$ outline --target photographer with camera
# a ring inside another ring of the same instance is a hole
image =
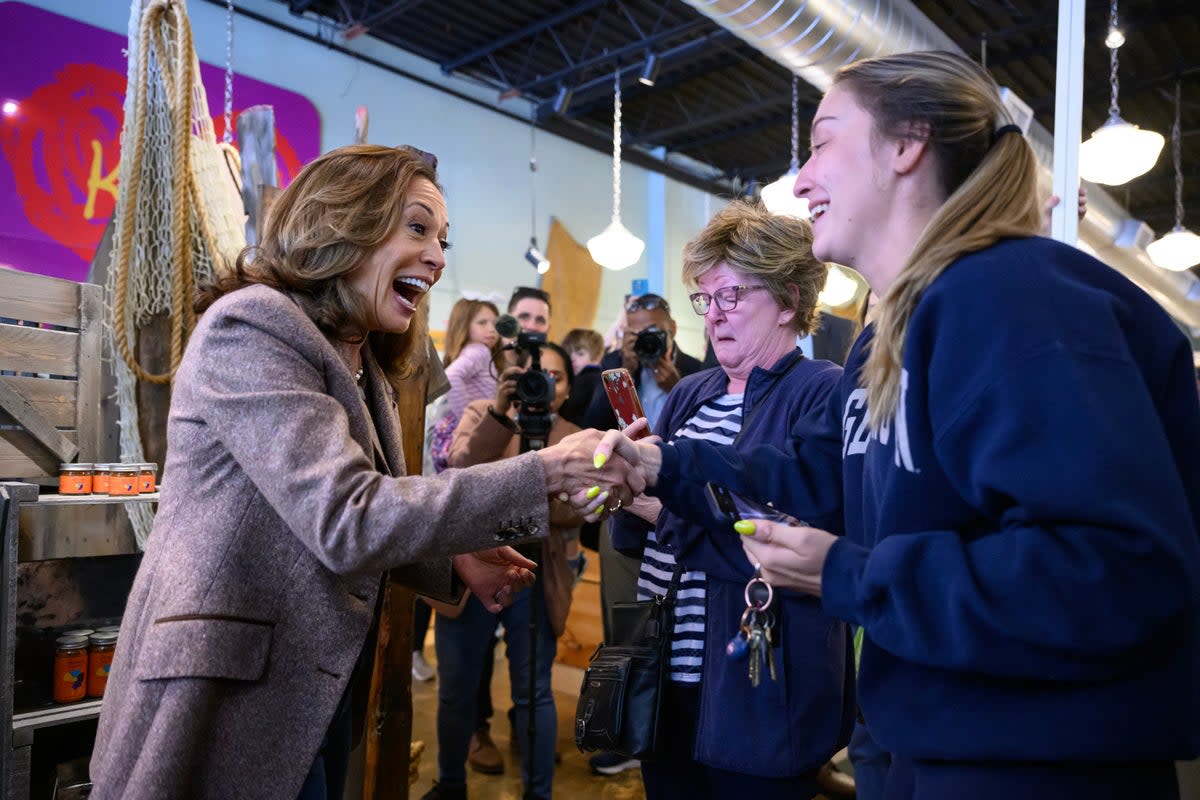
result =
[[[573,574],[567,560],[563,531],[583,523],[569,504],[549,499],[550,534],[531,554],[540,565],[536,590],[520,594],[511,605],[496,616],[472,597],[455,619],[438,613],[435,636],[439,667],[438,734],[438,781],[424,800],[466,798],[466,763],[475,727],[478,684],[487,654],[492,650],[497,619],[503,623],[516,721],[514,736],[525,738],[532,705],[536,732],[532,760],[521,759],[526,798],[550,798],[554,770],[557,720],[551,689],[551,669],[570,606]],[[514,457],[543,438],[547,446],[580,429],[556,415],[568,395],[573,376],[568,355],[557,345],[544,342],[544,334],[523,332],[517,336],[516,351],[522,364],[502,371],[495,399],[473,401],[465,409],[451,446],[449,460],[452,467],[472,466]],[[530,703],[530,608],[537,610],[537,632],[534,701]]]
[[[626,323],[620,350],[606,354],[600,364],[601,371],[625,367],[632,375],[648,421],[653,428],[670,392],[681,378],[704,369],[702,362],[681,351],[674,340],[676,324],[671,315],[669,304],[660,295],[649,293],[627,299],[625,308]],[[598,540],[601,570],[601,602],[605,641],[611,641],[611,608],[614,603],[637,601],[641,552],[622,553],[613,549],[607,519],[599,524]],[[583,427],[605,430],[615,428],[617,423],[602,385],[598,385],[583,418]],[[611,753],[598,753],[589,759],[592,770],[599,774],[612,775],[638,766],[638,761]]]
[[[600,364],[601,371],[623,367],[631,372],[649,423],[653,426],[669,392],[681,378],[704,369],[702,362],[680,350],[674,340],[676,325],[666,300],[657,294],[649,293],[628,299],[625,307],[626,325],[620,350],[606,354]],[[616,427],[616,421],[602,386],[597,388],[583,420],[585,427],[607,430]]]

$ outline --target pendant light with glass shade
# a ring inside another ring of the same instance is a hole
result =
[[[775,214],[789,215],[807,220],[810,216],[807,198],[796,197],[794,193],[796,179],[799,172],[799,78],[794,73],[792,77],[791,140],[791,163],[788,172],[761,190],[760,195],[767,210]]]
[[[1172,131],[1172,145],[1175,175],[1175,226],[1171,231],[1147,246],[1147,253],[1153,263],[1162,268],[1174,271],[1183,271],[1200,263],[1200,236],[1182,226],[1183,210],[1182,194],[1183,182],[1181,164],[1181,126],[1180,122],[1181,90],[1180,84],[1177,79],[1175,90],[1175,116]]]
[[[1117,14],[1117,0],[1113,0],[1111,4],[1109,36],[1105,39],[1110,48],[1110,75],[1111,97],[1108,120],[1085,142],[1081,144],[1079,151],[1081,177],[1092,182],[1110,185],[1121,185],[1147,172],[1154,166],[1165,143],[1164,137],[1157,132],[1145,130],[1123,120],[1119,112],[1118,54],[1119,46],[1124,43],[1124,37],[1113,35],[1119,32]]]
[[[604,231],[588,240],[587,247],[593,260],[601,266],[614,271],[626,269],[638,261],[644,249],[644,242],[631,233],[620,221],[621,114],[621,100],[620,69],[618,68],[614,77],[613,156],[613,210],[611,223]]]

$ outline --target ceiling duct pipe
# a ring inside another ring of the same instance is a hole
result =
[[[838,67],[861,58],[919,50],[939,49],[962,53],[955,43],[908,0],[686,0],[694,8],[820,90],[827,90]],[[1101,259],[1137,283],[1177,319],[1194,328],[1200,328],[1200,281],[1190,272],[1169,272],[1154,265],[1145,253],[1145,245],[1154,237],[1151,231],[1097,185],[1088,184],[1088,213],[1080,226],[1080,239]],[[1030,123],[1027,134],[1043,168],[1039,181],[1044,192],[1051,184],[1053,136],[1035,120]]]

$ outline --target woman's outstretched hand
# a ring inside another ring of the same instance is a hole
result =
[[[821,596],[821,577],[827,554],[837,537],[825,531],[809,527],[793,527],[764,520],[743,520],[735,524],[735,530],[743,536],[742,545],[751,563],[761,565],[763,578],[772,585],[790,588],[816,596]]]
[[[536,562],[524,557],[511,547],[504,546],[481,551],[453,556],[453,564],[456,572],[470,591],[484,606],[489,612],[496,613],[511,604],[515,594],[534,583],[533,569],[537,566]]]

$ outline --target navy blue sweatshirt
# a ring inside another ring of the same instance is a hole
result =
[[[832,546],[821,577],[825,612],[864,627],[859,699],[873,736],[888,750],[914,758],[961,760],[1125,760],[1190,758],[1200,752],[1200,414],[1189,344],[1159,306],[1118,273],[1073,248],[1035,237],[1006,241],[956,261],[930,286],[913,313],[904,347],[901,409],[892,424],[869,431],[865,393],[857,385],[869,333],[856,344],[818,439],[841,431],[846,535]],[[813,446],[813,432],[800,431],[785,452],[767,447],[741,456],[687,441],[665,449],[659,492],[668,507],[693,492],[693,482],[713,478],[802,516],[823,504],[821,476],[830,466],[827,451]]]

